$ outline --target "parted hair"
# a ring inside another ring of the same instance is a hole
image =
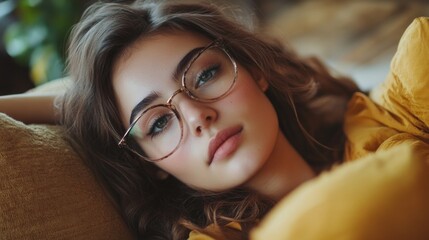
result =
[[[216,238],[237,239],[247,239],[250,228],[256,224],[273,205],[272,201],[247,189],[237,188],[222,192],[208,192],[192,189],[171,176],[163,180],[156,176],[158,169],[154,164],[145,161],[118,147],[117,143],[125,131],[120,119],[117,103],[112,85],[112,70],[115,63],[132,43],[148,35],[171,31],[181,31],[197,33],[209,39],[222,39],[227,49],[234,59],[257,79],[262,77],[268,81],[269,87],[266,93],[277,113],[281,129],[291,144],[317,173],[342,160],[344,136],[342,129],[343,117],[347,103],[354,92],[359,91],[356,85],[348,78],[334,76],[316,59],[304,59],[277,43],[251,30],[224,13],[223,9],[207,3],[179,3],[175,1],[122,1],[116,3],[98,2],[90,6],[72,30],[69,42],[67,66],[68,73],[74,81],[73,87],[64,96],[61,107],[61,122],[66,128],[70,141],[81,154],[136,237],[144,239],[187,239],[190,229],[203,232]],[[242,231],[225,226],[231,222],[241,223]],[[216,228],[206,228],[213,223]]]

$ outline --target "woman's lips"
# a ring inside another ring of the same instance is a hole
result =
[[[234,126],[221,131],[217,133],[215,137],[210,141],[208,153],[209,159],[209,165],[214,161],[221,159],[227,156],[236,150],[240,141],[241,137],[241,133],[243,129],[242,126]]]

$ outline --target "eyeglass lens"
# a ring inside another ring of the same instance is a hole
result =
[[[216,100],[226,94],[231,88],[235,80],[236,69],[230,57],[221,49],[217,47],[213,47],[207,49],[194,60],[189,67],[184,76],[184,84],[190,95],[197,100],[205,101]],[[149,160],[155,160],[163,158],[173,152],[181,142],[182,134],[182,128],[179,117],[173,110],[166,106],[157,106],[155,107],[150,107],[144,110],[140,118],[131,130],[129,135],[135,139]]]

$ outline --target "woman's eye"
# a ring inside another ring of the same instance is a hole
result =
[[[202,71],[201,72],[201,73],[197,75],[194,88],[197,89],[204,85],[208,82],[212,80],[215,76],[220,66],[216,65]]]
[[[171,114],[166,114],[156,119],[150,127],[149,134],[149,135],[153,137],[161,133],[166,129],[169,122],[172,117]]]

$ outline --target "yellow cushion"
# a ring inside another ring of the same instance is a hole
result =
[[[321,240],[344,239],[350,240],[373,239],[429,239],[429,229],[427,225],[429,221],[429,146],[419,141],[400,145],[389,150],[378,152],[363,159],[342,165],[330,173],[325,173],[314,180],[306,183],[280,202],[263,221],[261,225],[252,232],[252,239],[270,240],[289,239],[311,240],[316,239]]]
[[[89,170],[82,161],[64,139],[59,126],[26,125],[0,113],[0,240],[30,239],[79,239],[83,240],[94,239],[132,239],[131,235],[117,212],[105,195]]]

